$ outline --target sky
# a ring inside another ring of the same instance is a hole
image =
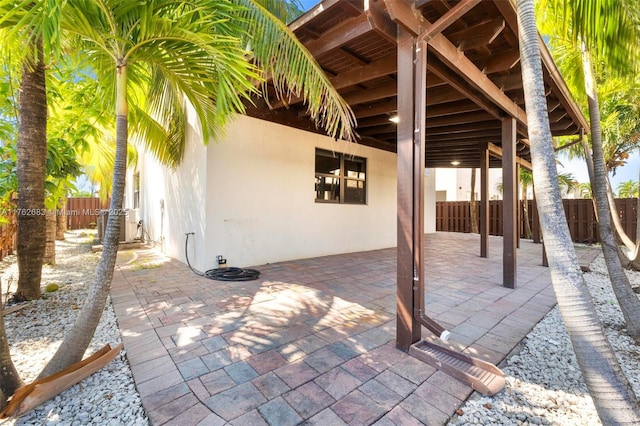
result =
[[[306,11],[307,11],[314,6],[319,3],[320,3],[320,0],[299,0],[303,10]]]
[[[631,155],[625,166],[617,168],[615,176],[610,174],[610,178],[613,189],[617,192],[617,188],[620,183],[631,180],[638,181],[638,175],[640,168],[640,154],[635,150]],[[585,162],[581,159],[568,160],[565,158],[559,157],[559,161],[563,164],[564,167],[558,165],[558,172],[568,172],[573,174],[575,179],[580,183],[589,182],[589,178]]]

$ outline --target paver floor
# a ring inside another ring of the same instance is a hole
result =
[[[468,386],[395,349],[396,249],[379,250],[261,265],[261,279],[248,282],[218,282],[194,275],[187,266],[152,249],[120,252],[111,294],[126,352],[146,412],[153,425],[293,425],[303,423],[313,425],[422,424],[443,425],[473,390]],[[426,312],[451,331],[451,347],[498,364],[556,303],[547,268],[541,267],[541,245],[523,240],[518,251],[517,290],[502,288],[502,239],[490,237],[490,258],[479,258],[479,236],[470,234],[436,233],[426,237]],[[580,248],[581,263],[587,264],[598,254],[596,249]]]

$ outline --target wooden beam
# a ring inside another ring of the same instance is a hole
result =
[[[503,284],[505,288],[516,289],[517,273],[516,247],[517,230],[516,195],[517,191],[516,184],[516,156],[515,152],[516,144],[516,121],[513,117],[508,117],[503,120],[502,127],[502,146],[503,154],[502,158],[503,180]]]
[[[397,86],[395,82],[394,83],[383,86],[373,89],[368,90],[364,90],[351,94],[347,94],[342,97],[349,105],[353,107],[355,105],[379,100],[390,97],[395,97],[397,92]]]
[[[513,90],[522,90],[523,85],[522,82],[522,77],[521,73],[511,73],[509,74],[500,76],[494,79],[493,80],[497,87],[498,87],[505,92]]]
[[[431,118],[429,120],[429,128],[442,127],[457,124],[463,124],[479,122],[491,122],[494,118],[484,110],[465,113]]]
[[[461,52],[445,37],[441,34],[429,40],[429,45],[435,52],[438,57],[453,71],[465,80],[470,85],[478,90],[497,106],[521,123],[526,125],[527,121],[526,117],[526,113],[503,92]],[[432,25],[425,20],[428,29]]]
[[[518,50],[510,50],[503,53],[490,56],[479,67],[484,73],[488,75],[513,69],[520,61],[520,55]]]
[[[397,63],[396,56],[389,56],[364,66],[358,67],[330,78],[332,85],[338,90],[391,74],[396,73]],[[303,97],[292,97],[286,101],[280,101],[273,103],[273,109],[278,109],[289,105],[293,105],[303,101]]]
[[[441,135],[453,135],[479,131],[492,130],[496,129],[495,120],[492,120],[488,123],[484,121],[468,123],[460,123],[447,126],[443,126],[435,127],[429,126],[428,131],[428,135],[432,136]]]
[[[472,101],[477,105],[492,115],[495,119],[501,119],[504,114],[499,108],[479,91],[471,85],[461,76],[451,72],[450,68],[440,61],[434,60],[430,60],[430,71],[449,83],[454,89]]]
[[[362,14],[353,18],[343,21],[325,32],[318,39],[312,40],[305,44],[310,53],[316,58],[322,55],[340,47],[348,42],[369,32],[372,30],[371,24],[368,20],[366,15]]]
[[[477,105],[466,99],[464,100],[445,103],[430,107],[427,111],[427,120],[435,117],[439,117],[458,114],[459,113],[480,111],[481,110]]]
[[[387,11],[393,22],[395,22],[405,30],[409,32],[412,36],[416,37],[421,35],[421,15],[407,0],[384,0]]]
[[[488,143],[487,148],[491,154],[497,158],[503,158],[503,150],[499,147],[492,143]],[[528,161],[520,157],[516,156],[515,162],[529,170],[532,170],[532,164]]]
[[[319,15],[327,10],[337,6],[342,7],[343,0],[325,0],[315,6],[304,14],[288,25],[290,30],[295,32],[301,27],[314,19]]]
[[[574,101],[566,84],[559,72],[546,45],[539,35],[539,43],[543,66],[544,71],[546,71],[550,78],[545,82],[552,85],[555,90],[562,97],[561,101],[578,127],[582,127],[585,131],[589,132],[589,126],[579,107]],[[494,4],[505,18],[507,24],[514,34],[518,35],[517,18],[517,14],[514,1],[495,1]]]
[[[390,120],[391,116],[378,116],[376,117],[368,118],[358,121],[357,126],[358,129],[362,129],[379,126],[383,125],[387,125],[391,123]]]
[[[371,0],[364,0],[364,10],[371,27],[380,35],[388,41],[394,44],[397,42],[397,27],[386,12],[382,9],[380,5]]]
[[[488,239],[489,233],[489,187],[488,183],[489,165],[489,150],[484,143],[480,150],[480,162],[481,180],[480,199],[480,256],[486,258],[488,257],[489,249]]]
[[[457,45],[458,49],[463,51],[472,49],[490,44],[505,28],[505,20],[501,17],[499,17],[494,19],[476,24],[466,28],[447,35],[447,38],[453,43]]]
[[[422,38],[427,41],[435,35],[439,34],[460,18],[479,3],[481,0],[462,0],[438,19],[427,32],[422,35]]]
[[[372,105],[364,108],[354,109],[354,114],[358,119],[367,117],[371,117],[382,114],[387,114],[397,110],[397,100],[393,99],[385,102]]]

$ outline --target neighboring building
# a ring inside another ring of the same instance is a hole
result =
[[[436,201],[469,201],[471,194],[471,175],[472,169],[464,168],[436,168],[435,176]],[[493,200],[502,198],[502,193],[500,189],[500,184],[502,180],[502,170],[494,168],[489,170],[489,199]],[[475,196],[476,200],[480,200],[480,170],[476,168],[476,181]]]
[[[142,220],[149,237],[158,242],[163,251],[170,256],[184,261],[185,233],[194,232],[189,245],[189,258],[195,268],[202,270],[216,267],[216,255],[223,255],[231,266],[247,266],[294,259],[392,247],[396,245],[397,161],[393,153],[357,144],[335,141],[328,137],[245,116],[240,116],[228,127],[224,140],[203,145],[197,122],[190,122],[189,135],[184,161],[174,170],[165,169],[149,156],[141,153],[136,171],[130,171],[128,182],[136,182],[135,176],[139,173],[139,194],[134,183],[128,186],[127,207],[132,208],[139,203],[130,220]],[[425,201],[425,232],[435,232],[435,204]],[[425,177],[425,200],[433,200],[435,191],[434,178],[432,174]],[[352,173],[327,173],[342,162],[342,168],[352,168]],[[340,198],[339,187],[346,191]]]

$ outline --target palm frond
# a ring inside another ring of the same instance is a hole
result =
[[[331,84],[326,75],[315,59],[284,23],[271,14],[255,0],[235,0],[241,7],[239,13],[244,30],[243,34],[247,45],[251,47],[251,53],[256,63],[265,74],[271,78],[278,97],[282,98],[289,95],[301,96],[305,99],[311,118],[331,136],[352,141],[356,139],[355,128],[355,116],[348,105]]]

